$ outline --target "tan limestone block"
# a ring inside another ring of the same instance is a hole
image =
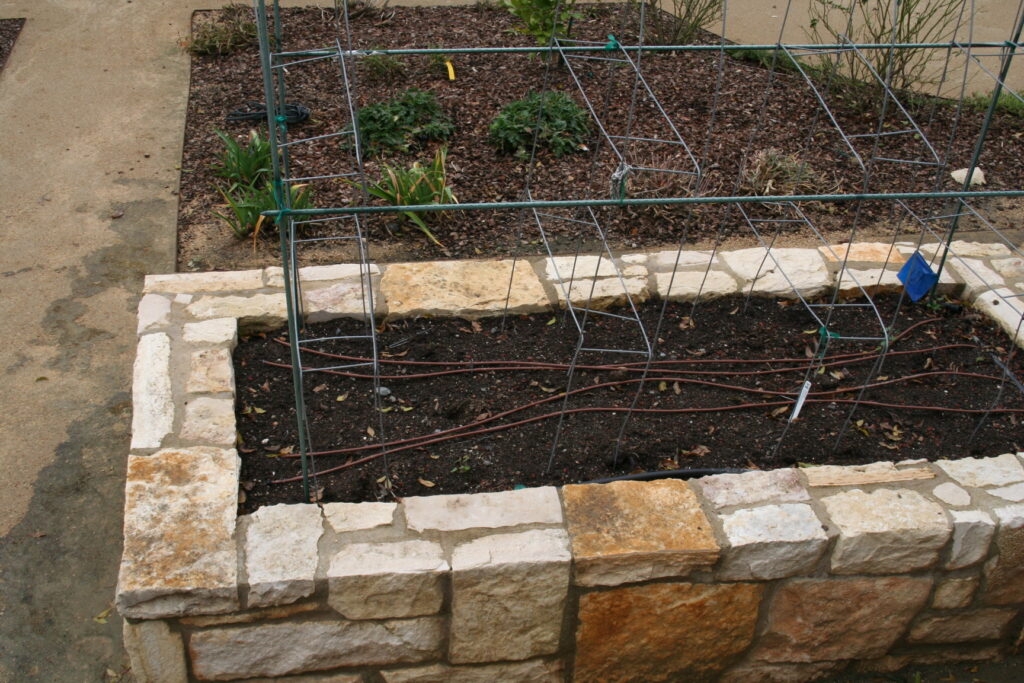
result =
[[[233,348],[237,345],[237,320],[233,318],[216,318],[194,323],[186,323],[183,328],[183,337],[186,342],[192,344],[225,344]]]
[[[1024,346],[1024,326],[1022,326],[1022,317],[1024,317],[1024,297],[1015,296],[1014,292],[1003,286],[978,296],[974,303],[976,307],[995,321],[1010,337],[1019,346]]]
[[[763,585],[747,583],[714,584],[660,583],[587,593],[580,598],[579,617],[576,639],[575,678],[580,681],[680,681],[714,680],[734,656],[748,647],[753,637]]]
[[[800,480],[797,470],[791,468],[763,471],[753,471],[736,474],[711,475],[694,481],[706,499],[717,509],[735,506],[750,506],[768,502],[797,502],[809,500],[810,496]]]
[[[180,634],[172,631],[165,621],[151,620],[131,623],[126,620],[123,624],[123,642],[130,659],[134,680],[146,683],[186,683],[188,679],[183,641]]]
[[[240,335],[259,330],[276,329],[287,321],[287,307],[284,292],[274,294],[257,294],[250,296],[220,296],[214,295],[202,296],[187,306],[187,312],[199,320],[226,318],[237,318]]]
[[[822,246],[817,249],[828,264],[840,266],[845,259],[847,267],[854,266],[877,266],[887,262],[893,265],[902,265],[907,260],[896,247],[887,243],[877,243],[860,242],[851,244],[843,243],[830,246]]]
[[[539,312],[550,308],[550,302],[539,279],[528,261],[501,260],[497,261],[446,261],[390,264],[381,278],[381,288],[390,317],[407,317],[428,315],[461,317],[469,319],[500,315],[506,310],[506,294],[509,298],[507,310],[511,313]],[[509,292],[510,279],[513,284]]]
[[[448,666],[444,664],[439,664],[379,672],[386,683],[490,683],[503,682],[528,683],[561,683],[564,679],[562,662],[538,659],[521,662],[515,662],[469,667]]]
[[[730,669],[718,679],[717,683],[803,683],[810,681],[827,680],[826,676],[840,672],[848,666],[848,662],[815,662],[813,663],[789,663],[781,664],[759,663],[743,663]]]
[[[999,528],[995,538],[996,556],[985,565],[986,589],[983,599],[987,604],[1004,605],[1024,602],[1024,503],[996,509],[993,513],[998,517]]]
[[[655,274],[653,279],[656,293],[662,298],[677,301],[692,301],[699,296],[703,299],[715,298],[735,293],[740,290],[740,286],[734,277],[719,270],[712,270],[707,272],[706,277],[704,271],[681,271]]]
[[[307,322],[320,322],[343,317],[353,317],[365,320],[368,314],[381,315],[385,312],[384,299],[376,288],[372,292],[357,279],[353,281],[345,281],[325,287],[303,289],[303,309]],[[371,296],[374,310],[371,311]]]
[[[567,290],[573,305],[597,310],[602,310],[625,305],[630,301],[640,303],[647,300],[650,296],[645,277],[632,277],[621,279],[613,277],[594,280],[588,279],[577,279],[563,285],[555,285],[560,306],[565,307],[565,291]]]
[[[178,620],[182,625],[187,626],[201,628],[234,624],[243,624],[273,620],[323,610],[322,606],[317,603],[307,602],[296,604],[248,610],[229,614],[201,616],[191,616],[183,617]]]
[[[866,294],[870,296],[882,293],[898,292],[905,286],[899,279],[896,270],[868,269],[860,269],[848,268],[844,270],[837,286],[840,296],[846,298],[856,298]]]
[[[837,466],[827,465],[807,468],[803,470],[810,486],[815,487],[844,486],[873,484],[928,479],[935,478],[934,472],[926,467],[899,469],[891,462],[877,462],[869,464],[850,466]]]
[[[303,283],[348,280],[358,280],[363,276],[367,274],[372,277],[380,275],[380,268],[374,264],[362,267],[357,263],[345,263],[319,266],[310,266],[299,268],[300,278]],[[284,288],[283,268],[279,267],[269,267],[265,269],[266,286],[274,288]]]
[[[231,680],[241,678],[281,676],[342,667],[378,666],[429,661],[439,657],[444,633],[444,621],[436,616],[417,619],[370,622],[326,621],[282,622],[241,627],[204,630],[193,634],[190,639],[189,648],[194,676],[200,680]]]
[[[392,525],[397,503],[381,502],[366,502],[362,503],[329,503],[323,505],[324,516],[333,530],[337,533],[365,530]]]
[[[996,640],[1002,637],[1011,620],[1018,614],[1016,609],[1008,609],[989,608],[950,615],[929,617],[921,619],[914,625],[908,636],[908,641],[912,643],[962,643],[989,640]]]
[[[565,532],[559,528],[487,536],[455,546],[451,560],[452,579],[451,626],[448,660],[452,663],[488,663],[497,660],[521,660],[555,653],[559,650],[564,612],[569,589],[571,557]]]
[[[230,351],[225,348],[216,348],[198,351],[191,354],[189,376],[185,390],[192,393],[233,393],[235,388],[234,373]]]
[[[149,456],[129,456],[125,498],[124,545],[117,591],[117,606],[122,615],[135,618],[157,618],[190,614],[213,614],[237,609],[237,552],[234,538],[240,461],[235,451],[201,447],[189,449],[166,449]]]
[[[258,289],[263,286],[263,270],[163,274],[146,276],[143,292],[147,293],[154,292],[178,294],[238,291]]]
[[[883,656],[897,640],[927,600],[931,587],[931,579],[902,577],[881,577],[877,578],[795,580],[781,585],[775,595],[770,608],[767,628],[751,658],[757,661],[780,662],[803,662],[874,658]]]
[[[992,260],[992,267],[1007,280],[1014,281],[1019,281],[1024,280],[1024,258],[1016,257],[1010,258]]]
[[[825,291],[833,282],[824,260],[816,249],[774,248],[769,251],[763,247],[753,247],[719,254],[726,265],[745,281],[744,291],[753,280],[753,293],[795,298],[798,291],[803,297],[813,297]]]
[[[968,606],[973,598],[979,583],[979,577],[968,577],[966,578],[948,579],[939,584],[936,588],[932,603],[933,609],[956,609]]]
[[[575,568],[574,582],[580,586],[613,585],[669,576],[685,576],[694,569],[713,565],[719,557],[719,547],[713,536],[710,523],[703,511],[695,494],[686,482],[672,479],[650,482],[623,481],[606,484],[576,485],[563,487],[563,497]]]
[[[1013,453],[1006,453],[995,457],[978,458],[969,457],[956,460],[940,460],[936,462],[937,466],[942,469],[954,480],[963,486],[970,487],[998,487],[1024,481],[1024,467],[1019,459],[1015,457]]]
[[[193,398],[186,403],[180,436],[183,441],[204,445],[231,447],[236,441],[236,421],[233,398],[220,398],[202,396]]]
[[[530,524],[562,524],[562,511],[557,491],[554,487],[532,487],[509,491],[417,497],[407,497],[402,502],[408,528],[419,533],[428,530],[445,531],[458,531],[481,528],[494,529]]]

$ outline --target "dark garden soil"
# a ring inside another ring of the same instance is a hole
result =
[[[620,438],[624,417],[640,385],[642,365],[633,357],[605,352],[581,355],[567,402],[567,370],[577,339],[574,325],[562,315],[523,316],[469,323],[461,320],[409,320],[386,325],[380,336],[382,386],[379,410],[375,407],[371,380],[322,372],[307,374],[305,399],[313,451],[346,450],[312,458],[315,471],[351,466],[316,478],[315,490],[323,501],[366,501],[399,496],[508,490],[516,486],[559,485],[639,472],[701,468],[762,468],[998,454],[1024,447],[1024,399],[1012,383],[1002,387],[993,354],[1005,359],[1009,340],[978,313],[950,305],[937,309],[904,303],[892,331],[894,343],[836,448],[837,435],[877,360],[876,342],[832,340],[818,359],[818,332],[801,304],[734,297],[692,305],[669,305],[657,336],[655,361]],[[291,378],[289,350],[275,333],[245,339],[235,352],[244,513],[266,504],[302,500],[301,483],[272,483],[300,475]],[[643,345],[635,324],[604,317],[590,321],[588,348],[638,348]],[[831,327],[843,335],[879,336],[880,325],[868,309],[843,307]],[[304,338],[360,333],[355,321],[341,320],[309,326]],[[650,301],[639,310],[652,339],[663,304]],[[790,424],[793,402],[810,369],[812,387],[798,418]],[[898,298],[886,295],[876,297],[883,321],[892,321]],[[354,361],[304,354],[304,365],[322,368]],[[362,353],[335,341],[315,348],[350,356]],[[558,447],[548,465],[563,403],[566,408]],[[381,439],[388,445],[387,466],[381,455]],[[984,413],[996,403],[999,409],[979,423]],[[366,368],[341,371],[360,375]]]
[[[0,19],[0,70],[2,70],[14,46],[16,40],[25,21],[24,19]]]
[[[810,168],[815,180],[796,190],[808,192],[853,192],[863,190],[862,174],[799,74],[775,73],[756,63],[725,56],[718,88],[718,52],[643,55],[642,72],[704,169],[703,194],[764,193],[765,188],[737,182],[741,160],[769,148],[795,155]],[[448,142],[450,179],[461,203],[520,199],[530,164],[512,155],[500,154],[488,142],[488,126],[503,105],[545,87],[568,92],[582,104],[578,90],[565,69],[547,70],[544,60],[526,55],[453,55],[456,80],[450,81],[443,61],[420,55],[402,58],[402,75],[377,79],[362,61],[356,70],[358,105],[383,101],[413,87],[434,92],[457,128]],[[183,154],[179,223],[179,269],[188,270],[227,269],[273,264],[278,257],[276,241],[269,235],[256,241],[238,241],[213,212],[223,209],[212,169],[222,147],[214,132],[218,129],[243,137],[254,123],[228,123],[224,116],[248,102],[263,100],[257,49],[253,47],[224,57],[194,57]],[[516,20],[507,11],[481,4],[473,7],[403,8],[357,14],[351,24],[355,48],[447,47],[529,45],[532,39],[514,32]],[[525,215],[510,211],[464,212],[438,219],[434,230],[446,248],[434,247],[418,233],[401,231],[392,216],[376,216],[366,221],[374,259],[385,261],[487,256],[542,250],[536,228]],[[694,211],[692,222],[683,208],[611,209],[599,212],[610,241],[617,248],[636,248],[716,239],[752,241],[749,228],[727,208],[707,205]],[[608,148],[594,139],[588,147],[596,152],[555,157],[541,152],[533,169],[532,194],[537,199],[577,199],[609,196],[608,180],[617,163]],[[307,105],[314,112],[309,122],[291,127],[291,137],[312,137],[345,129],[349,123],[339,113],[343,96],[336,63],[321,60],[289,68],[289,100]],[[967,165],[983,115],[967,108],[954,131],[955,107],[948,101],[915,97],[912,113],[941,157],[948,154],[951,169]],[[1001,114],[995,119],[981,164],[993,189],[1024,187],[1024,118]],[[824,234],[839,242],[849,235],[853,214],[859,211],[860,238],[914,227],[894,223],[891,202],[856,205],[807,204],[803,208]],[[577,69],[581,81],[609,129],[623,131],[629,108],[633,72],[597,64]],[[334,44],[336,34],[331,13],[318,8],[284,10],[284,49],[320,48]],[[869,191],[922,191],[936,188],[934,167],[878,162]],[[349,171],[349,156],[334,139],[292,148],[294,169],[303,176]],[[618,6],[587,6],[573,28],[574,37],[605,41],[610,32],[626,44],[634,40]],[[675,175],[639,174],[630,187],[630,197],[681,196],[695,191]],[[830,103],[842,128],[851,135],[873,132],[878,115],[832,93]],[[670,152],[640,142],[631,149],[630,163],[682,170],[691,166],[678,145]],[[923,142],[912,134],[882,137],[878,156],[914,160],[929,158]],[[546,225],[556,251],[595,248],[595,235],[580,234],[572,223]],[[633,134],[651,137],[670,136],[651,101],[639,97]],[[354,188],[337,180],[314,185],[316,206],[341,206],[354,199]],[[369,179],[379,176],[381,163],[406,166],[433,156],[434,146],[367,160]],[[338,248],[312,247],[300,254],[306,263],[340,262],[354,256]],[[1015,203],[995,199],[982,205],[1002,228],[1011,225],[998,214]],[[864,158],[872,156],[870,138],[856,138],[855,147]],[[891,106],[886,131],[905,128]],[[957,189],[944,173],[938,188]],[[781,239],[810,239],[806,227],[801,235],[783,235]],[[716,43],[715,35],[702,34],[704,43]]]

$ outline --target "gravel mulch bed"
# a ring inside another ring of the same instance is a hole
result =
[[[799,156],[815,177],[807,192],[852,192],[862,189],[862,174],[799,74],[775,73],[756,63],[725,56],[718,89],[718,53],[644,54],[643,74],[705,170],[705,194],[750,193],[751,187],[737,182],[741,161],[750,153],[772,149]],[[565,69],[548,70],[543,59],[522,55],[455,55],[456,80],[449,81],[443,63],[425,56],[405,57],[400,77],[376,79],[362,63],[355,71],[359,106],[379,102],[412,87],[433,91],[457,128],[448,144],[450,177],[460,202],[519,200],[529,171],[526,161],[498,152],[487,142],[488,126],[503,105],[545,86],[582,98]],[[226,57],[194,57],[184,146],[179,221],[179,267],[184,270],[227,269],[270,264],[278,258],[275,239],[239,242],[213,214],[221,202],[212,170],[221,148],[214,129],[242,136],[252,124],[225,122],[227,112],[262,98],[262,81],[255,47]],[[430,245],[419,233],[398,230],[394,217],[380,216],[366,220],[374,258],[383,261],[473,257],[542,250],[532,218],[513,211],[475,212],[454,212],[437,223],[435,232],[445,248]],[[532,39],[514,32],[516,19],[500,8],[481,7],[395,8],[383,15],[368,11],[352,19],[355,48],[529,45]],[[688,214],[683,208],[609,209],[598,213],[613,247],[628,248],[713,240],[717,236],[751,242],[752,235],[734,211],[708,205]],[[537,199],[607,197],[608,179],[617,162],[609,150],[595,139],[589,147],[597,152],[554,156],[541,152],[533,169],[532,192]],[[336,63],[314,62],[289,69],[290,100],[308,105],[314,113],[309,123],[293,127],[292,136],[312,137],[344,129],[349,123],[338,113],[342,95]],[[937,150],[955,168],[968,164],[982,113],[966,109],[954,133],[954,107],[950,102],[917,98],[912,112]],[[1024,187],[1024,119],[1001,114],[996,118],[982,163],[992,189]],[[802,208],[828,238],[839,242],[848,236],[854,213],[859,216],[860,236],[914,227],[894,223],[890,204],[865,202],[858,206],[808,204]],[[629,110],[633,71],[597,63],[576,72],[608,128],[623,130]],[[320,48],[334,43],[336,32],[330,12],[313,9],[285,10],[285,48]],[[937,187],[934,167],[879,162],[869,189],[879,191],[919,191]],[[350,159],[335,139],[294,149],[293,164],[302,176],[348,171]],[[612,32],[625,44],[636,38],[620,26],[623,13],[615,6],[585,6],[573,36],[602,41]],[[564,221],[545,226],[556,251],[593,250],[600,244],[596,236]],[[679,148],[641,144],[633,146],[631,161],[665,168],[688,169],[689,159]],[[840,125],[849,135],[872,132],[877,116],[834,96],[831,101]],[[673,196],[693,191],[675,176],[649,174],[635,181],[631,196]],[[924,159],[928,151],[915,135],[882,137],[880,154],[893,158]],[[651,137],[670,134],[651,102],[639,98],[633,132]],[[382,163],[407,166],[433,156],[434,144],[421,149],[367,160],[368,177],[377,178]],[[335,180],[315,185],[316,206],[346,205],[356,190]],[[336,247],[315,247],[303,251],[304,263],[330,263],[353,257]],[[870,157],[871,141],[856,139],[858,153]],[[890,107],[887,131],[903,126]],[[996,200],[985,205],[996,211],[1014,203]],[[938,187],[955,190],[953,181],[941,177]],[[754,206],[760,217],[773,217],[771,210]],[[705,33],[700,40],[713,44],[717,37]],[[764,227],[769,239],[777,226]]]

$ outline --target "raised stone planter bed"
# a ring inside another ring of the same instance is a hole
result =
[[[139,313],[139,346],[133,392],[135,410],[125,509],[125,546],[117,597],[135,675],[142,681],[249,680],[289,676],[294,681],[810,680],[846,669],[887,672],[908,664],[998,657],[1020,637],[1024,580],[1024,454],[1011,452],[988,458],[769,471],[700,479],[549,487],[484,494],[409,498],[393,503],[277,505],[237,517],[238,477],[230,354],[240,331],[279,326],[285,319],[279,269],[149,277]],[[373,266],[381,316],[500,314],[512,262],[480,261]],[[960,290],[1014,334],[1021,315],[997,291],[1024,292],[1015,258],[989,245],[962,244],[945,287]],[[708,254],[684,254],[674,279],[675,252],[625,255],[619,265],[632,296],[693,297],[703,276]],[[360,311],[357,268],[343,265],[304,270],[308,312],[324,319]],[[548,259],[516,263],[513,299],[516,311],[544,311],[579,293],[556,285]],[[787,248],[777,255],[797,289],[818,293],[837,286],[835,255]],[[748,287],[764,251],[746,250],[717,256],[704,290],[724,294]],[[859,281],[879,288],[895,287],[867,244],[855,246]],[[754,282],[755,292],[786,295],[770,271]]]

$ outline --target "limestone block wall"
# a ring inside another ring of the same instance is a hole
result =
[[[808,681],[845,669],[889,671],[911,663],[993,658],[1020,643],[1024,594],[1024,454],[1009,452],[990,458],[780,470],[703,478],[524,489],[500,493],[406,498],[401,502],[272,506],[238,517],[239,459],[235,451],[234,384],[230,354],[240,331],[277,327],[285,319],[281,272],[269,270],[150,277],[140,304],[132,440],[126,491],[124,552],[116,597],[135,674],[140,680],[443,681],[667,680]],[[572,259],[418,263],[371,267],[380,315],[487,315],[500,313],[511,277],[513,311],[546,310],[594,289],[611,305],[622,296],[619,274],[632,296],[693,297],[711,255],[673,251],[636,254],[582,268],[596,286],[559,282]],[[772,264],[784,263],[786,278],[770,265],[754,280],[763,249],[716,254],[705,282],[705,293],[722,295],[749,288],[767,295],[824,292],[837,285],[837,253],[775,248]],[[945,286],[958,291],[1013,331],[1021,317],[995,289],[1022,293],[1020,260],[994,246],[963,243],[958,257]],[[357,265],[305,268],[306,311],[323,319],[361,312]],[[877,288],[891,287],[888,245],[854,245],[847,264]]]

